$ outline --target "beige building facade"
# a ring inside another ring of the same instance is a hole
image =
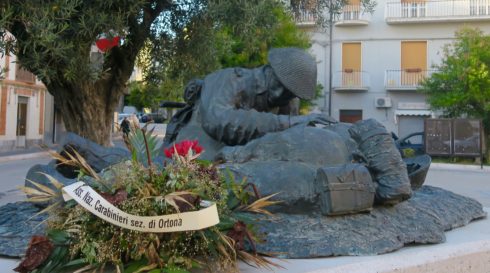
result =
[[[0,152],[32,147],[38,145],[43,144],[50,140],[53,133],[53,98],[47,91],[44,85],[31,73],[23,69],[16,62],[16,56],[5,55],[0,57],[0,67],[2,70],[0,81]]]
[[[324,86],[325,96],[317,101],[318,108],[330,113],[336,119],[346,122],[354,122],[360,119],[374,118],[380,121],[391,131],[402,136],[412,132],[423,131],[424,119],[437,116],[426,102],[426,96],[416,91],[421,81],[436,71],[435,65],[440,64],[443,57],[443,46],[455,42],[455,32],[463,27],[475,27],[490,35],[490,0],[378,0],[373,14],[366,13],[357,1],[352,0],[350,5],[346,6],[332,28],[332,38],[330,42],[328,31],[322,31],[315,27],[314,16],[305,9],[296,16],[297,24],[311,34],[312,45],[310,52],[316,57],[318,65],[318,82]],[[331,70],[329,60],[330,50],[332,50]],[[330,72],[332,91],[329,90]]]

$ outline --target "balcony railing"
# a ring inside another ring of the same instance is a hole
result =
[[[399,23],[406,23],[437,22],[463,21],[484,20],[490,20],[490,0],[429,0],[425,1],[421,0],[415,0],[412,2],[389,2],[386,4],[385,15],[386,22],[394,24]]]
[[[385,86],[387,90],[415,90],[419,87],[421,82],[426,78],[431,76],[431,74],[438,71],[436,70],[408,69],[407,69],[403,70],[387,70],[385,73]]]
[[[365,9],[360,5],[345,5],[340,16],[336,21],[335,24],[336,26],[359,25],[367,25],[371,20],[371,15],[369,12],[365,12]]]
[[[346,69],[346,70],[333,73],[333,77],[332,86],[334,90],[342,91],[340,90],[349,91],[367,91],[370,85],[370,77],[368,73],[363,71],[355,71],[351,69]]]
[[[301,10],[293,10],[294,19],[297,25],[314,25],[316,22],[316,16],[314,12],[309,10],[303,9],[299,9]]]

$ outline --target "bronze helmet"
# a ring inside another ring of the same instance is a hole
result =
[[[315,91],[317,75],[317,66],[314,58],[303,50],[298,48],[274,48],[269,51],[268,60],[274,72],[279,79],[279,80],[286,88],[297,96],[302,99],[311,99],[315,96]]]

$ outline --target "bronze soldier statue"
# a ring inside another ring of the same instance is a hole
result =
[[[189,139],[198,139],[201,145],[206,149],[202,157],[208,159],[213,159],[216,153],[225,145],[242,145],[267,133],[282,131],[295,125],[311,123],[328,124],[336,121],[324,114],[312,114],[304,116],[292,116],[279,110],[286,108],[294,98],[309,99],[314,98],[316,83],[316,62],[312,57],[302,50],[295,48],[277,48],[270,51],[268,56],[269,64],[254,69],[236,68],[228,68],[217,71],[207,76],[203,81],[197,80],[192,81],[186,88],[185,98],[192,106],[184,110],[188,113],[192,107],[192,117],[187,121],[172,120],[170,124],[165,141],[167,145],[176,140]],[[174,127],[180,127],[178,133],[173,130],[175,122],[185,123]]]
[[[369,183],[376,186],[376,199],[381,203],[397,203],[410,197],[411,191],[406,169],[390,135],[383,126],[373,120],[367,120],[353,126],[340,123],[323,113],[317,113],[306,115],[292,115],[286,111],[290,110],[291,102],[298,99],[312,99],[315,94],[317,75],[316,62],[309,54],[299,48],[277,48],[270,50],[268,57],[269,63],[254,69],[236,68],[226,68],[212,73],[201,80],[193,80],[186,87],[184,96],[188,105],[179,111],[172,119],[167,128],[164,144],[167,148],[176,142],[183,140],[198,140],[205,150],[201,158],[211,160],[219,160],[223,162],[222,166],[231,170],[238,176],[247,177],[259,186],[260,190],[265,194],[277,192],[283,193],[278,198],[285,201],[287,207],[302,201],[305,208],[321,199],[324,185],[318,181],[341,176],[363,177]],[[345,168],[327,169],[334,166],[346,166]],[[373,180],[364,174],[370,172]],[[362,166],[349,166],[353,162]],[[316,174],[321,169],[322,175]]]

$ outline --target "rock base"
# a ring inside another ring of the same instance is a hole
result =
[[[471,221],[486,216],[481,204],[475,200],[436,187],[424,186],[416,191],[411,199],[391,207],[375,207],[370,213],[330,217],[323,216],[317,212],[307,215],[275,214],[275,218],[271,220],[261,216],[260,226],[259,230],[265,233],[265,242],[257,246],[258,252],[282,258],[304,258],[338,256],[373,255],[391,252],[411,244],[428,244],[441,243],[445,241],[444,232],[459,227],[466,225]]]
[[[1,207],[0,208],[0,255],[10,257],[20,257],[24,255],[31,238],[34,235],[44,235],[46,226],[44,221],[48,217],[45,215],[36,215],[40,210],[39,208],[28,202],[18,202],[16,203],[10,203]]]
[[[257,250],[262,253],[283,258],[307,258],[332,256],[373,255],[391,252],[410,244],[429,244],[445,242],[444,232],[467,224],[473,220],[486,217],[481,204],[474,200],[436,187],[424,186],[415,192],[412,198],[395,206],[389,207],[375,207],[370,213],[330,217],[323,216],[317,212],[313,212],[309,215],[276,213],[273,220],[264,216],[259,216],[259,230],[265,233],[265,242],[257,245]],[[45,226],[42,222],[47,216],[40,215],[33,217],[40,209],[27,202],[20,202],[0,207],[0,255],[12,257],[19,257],[23,256],[32,235],[44,233]]]

